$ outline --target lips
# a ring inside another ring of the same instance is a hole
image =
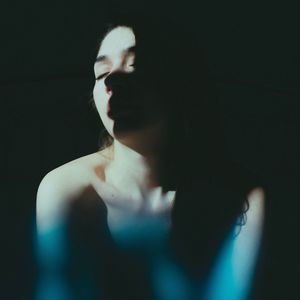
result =
[[[123,99],[117,98],[112,96],[109,101],[108,104],[107,115],[112,119],[120,118],[123,117],[131,115],[129,114],[134,114],[139,113],[139,112],[141,108],[136,106],[137,105],[129,105],[130,103],[131,102],[127,99]]]
[[[112,119],[122,118],[123,117],[128,116],[133,113],[133,110],[129,110],[115,111],[109,110],[111,111],[108,111],[107,115]]]
[[[122,106],[114,106],[112,107],[109,102],[107,113],[108,117],[112,119],[114,119],[124,117],[129,115],[133,113],[135,111],[131,108]]]

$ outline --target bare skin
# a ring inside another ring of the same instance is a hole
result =
[[[108,224],[112,230],[127,218],[133,215],[155,215],[159,216],[171,211],[175,195],[175,191],[163,192],[161,186],[153,186],[149,187],[141,178],[136,178],[136,169],[127,168],[123,163],[118,169],[118,161],[113,160],[113,146],[102,151],[91,154],[66,164],[50,172],[43,180],[39,188],[37,200],[37,215],[38,227],[43,231],[49,229],[62,218],[67,216],[68,207],[72,205],[72,201],[80,194],[83,202],[89,198],[95,196],[105,203],[108,213]],[[91,187],[94,193],[90,193]],[[145,177],[149,176],[145,172]]]
[[[65,214],[68,210],[68,207],[77,196],[81,195],[83,201],[91,197],[90,193],[86,192],[88,187],[92,188],[95,192],[92,196],[96,196],[105,203],[108,211],[108,224],[112,230],[128,217],[139,214],[158,215],[171,211],[175,195],[175,191],[162,192],[162,188],[158,186],[149,188],[144,183],[138,184],[139,180],[133,181],[134,174],[131,178],[128,175],[131,170],[125,168],[119,172],[120,169],[113,169],[118,166],[116,161],[113,160],[113,146],[106,149],[80,158],[64,165],[50,172],[43,180],[39,188],[37,200],[37,215],[38,227],[41,231],[49,229],[62,218],[66,216]],[[243,228],[243,232],[247,231],[250,223],[257,228],[258,223],[262,226],[264,203],[264,194],[262,189],[258,187],[249,192],[248,199],[251,207],[247,213],[247,223]],[[132,189],[127,187],[132,179]]]
[[[110,98],[114,91],[103,82],[109,76],[116,73],[128,74],[134,71],[131,65],[134,59],[134,53],[130,50],[135,44],[135,37],[131,29],[123,27],[117,27],[103,41],[97,57],[106,57],[103,60],[95,63],[95,77],[97,78],[94,89],[94,97],[96,106],[103,123],[108,131],[115,139],[113,146],[108,149],[80,158],[53,171],[44,179],[39,189],[37,205],[38,219],[45,219],[38,216],[43,210],[44,200],[43,190],[52,185],[51,181],[56,181],[56,177],[63,177],[64,184],[62,193],[67,195],[58,198],[70,198],[80,192],[86,186],[92,186],[106,205],[108,209],[108,220],[110,224],[117,224],[127,214],[146,212],[159,215],[162,211],[170,210],[176,191],[163,192],[157,178],[158,163],[156,153],[156,147],[163,143],[163,121],[159,121],[144,128],[138,128],[130,132],[119,131],[114,127],[123,122],[108,117],[107,112]],[[65,176],[64,173],[72,173],[71,176]]]
[[[114,91],[105,84],[105,79],[114,74],[119,72],[127,74],[134,72],[133,62],[135,54],[130,50],[135,44],[135,37],[132,30],[126,27],[118,27],[110,32],[103,41],[97,57],[106,57],[102,61],[95,64],[95,75],[97,79],[94,88],[94,98],[97,109],[105,127],[114,139],[113,145],[101,151],[80,158],[70,162],[48,173],[40,184],[37,196],[37,223],[38,235],[42,236],[66,220],[73,201],[78,200],[86,204],[91,199],[98,201],[103,201],[107,209],[107,222],[112,235],[133,217],[142,220],[145,215],[164,220],[168,229],[172,226],[170,217],[175,197],[176,191],[165,191],[159,181],[158,171],[160,166],[156,150],[163,144],[164,136],[164,121],[159,121],[144,128],[138,128],[130,132],[118,130],[118,120],[109,117],[107,113],[110,99]],[[238,272],[243,273],[247,266],[241,267],[240,258],[244,256],[251,256],[258,248],[263,227],[264,213],[264,193],[262,188],[258,187],[252,190],[248,196],[250,207],[247,213],[247,223],[242,229],[235,242],[235,262]],[[247,243],[251,243],[253,247],[247,247]],[[177,159],[182,160],[182,156]]]
[[[54,170],[47,175],[40,185],[37,200],[37,213],[38,227],[41,229],[56,221],[56,219],[64,215],[70,202],[84,191],[85,187],[91,187],[107,206],[108,212],[108,222],[111,227],[115,227],[122,223],[126,217],[144,213],[160,215],[164,211],[171,211],[175,195],[175,191],[164,192],[158,180],[158,174],[157,145],[163,144],[164,136],[164,123],[159,121],[152,125],[145,128],[141,128],[125,133],[116,129],[119,121],[118,119],[110,118],[107,114],[110,99],[114,92],[111,87],[106,84],[106,78],[116,73],[130,74],[135,71],[133,65],[135,54],[131,49],[136,45],[135,36],[132,30],[126,27],[117,27],[108,34],[104,39],[99,50],[98,56],[103,58],[95,62],[95,74],[96,80],[94,90],[94,97],[96,106],[103,123],[107,130],[114,138],[114,144],[105,150],[88,155],[66,164]],[[260,206],[263,207],[263,190],[257,187],[249,195],[249,202],[261,202]]]

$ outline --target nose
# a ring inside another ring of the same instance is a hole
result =
[[[116,95],[116,94],[125,96],[126,94],[127,96],[131,95],[134,89],[135,83],[134,75],[131,73],[129,73],[121,71],[115,71],[110,74],[105,78],[104,83],[106,87],[107,92],[109,92]]]
[[[113,72],[106,77],[104,81],[107,91],[111,92],[123,92],[127,91],[127,92],[131,89],[132,85],[132,75],[129,73],[118,71],[114,72]]]
[[[115,71],[107,75],[104,81],[107,91],[111,92],[109,103],[110,103],[110,107],[112,111],[116,111],[126,109],[131,109],[136,108],[140,106],[137,95],[138,90],[138,86],[136,77],[134,73],[131,73],[119,71]]]

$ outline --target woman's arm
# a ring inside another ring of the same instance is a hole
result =
[[[66,219],[70,194],[69,190],[70,184],[68,183],[63,170],[58,169],[47,174],[40,184],[37,195],[36,208],[36,252],[39,274],[37,282],[36,295],[37,300],[45,300],[52,299],[65,300],[72,299],[71,294],[71,290],[66,276],[68,267],[68,237],[66,223]]]

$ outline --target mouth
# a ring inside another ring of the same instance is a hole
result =
[[[129,116],[130,115],[132,115],[133,111],[131,110],[125,110],[115,111],[109,110],[107,114],[109,118],[113,119],[117,119]]]
[[[112,119],[116,119],[128,116],[135,112],[134,111],[134,110],[130,108],[126,107],[117,107],[111,108],[111,106],[109,102],[107,113],[108,117]]]
[[[108,105],[107,114],[109,118],[114,119],[125,117],[126,117],[130,115],[138,113],[139,110],[138,107],[134,107],[129,105],[122,105],[119,103],[125,103],[129,101],[122,101],[118,100],[118,102],[114,102],[112,106],[112,104],[111,99],[108,103]]]

